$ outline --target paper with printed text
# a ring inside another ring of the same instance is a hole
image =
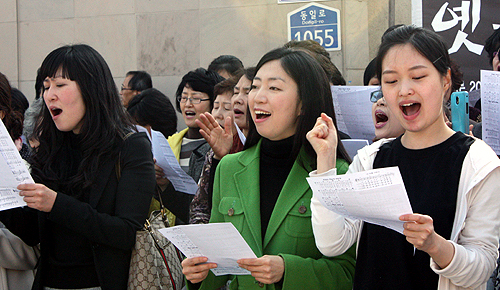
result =
[[[309,177],[307,179],[314,194],[326,208],[339,214],[352,219],[358,219],[392,229],[403,234],[403,222],[399,220],[400,215],[413,213],[400,172],[398,167],[389,167],[342,175]]]
[[[180,166],[167,140],[161,132],[151,130],[151,134],[153,155],[156,161],[156,164],[162,168],[166,177],[172,184],[176,190],[185,193],[194,195],[199,187],[192,177],[187,174]]]
[[[497,155],[500,155],[500,78],[500,72],[494,71],[481,70],[481,103],[482,125],[482,139],[494,150]]]
[[[339,130],[347,134],[354,139],[361,139],[372,140],[375,136],[375,128],[373,124],[372,113],[372,104],[370,98],[371,92],[381,89],[377,86],[331,86],[333,103],[334,103],[335,113],[338,129]]]
[[[5,126],[1,120],[0,122],[0,156],[1,154],[0,163],[0,211],[18,207],[26,206],[26,204],[21,196],[19,196],[19,191],[16,187],[20,184],[27,183],[34,183],[34,182],[24,161],[21,157]]]
[[[208,224],[201,224],[175,226],[158,230],[177,247],[186,257],[190,258],[204,256],[208,258],[208,262],[212,262],[218,264],[217,268],[211,270],[216,276],[225,275],[250,275],[249,271],[239,267],[236,261],[242,258],[257,258],[252,250],[232,223],[212,223]]]

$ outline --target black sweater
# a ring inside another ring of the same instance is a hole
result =
[[[294,163],[295,159],[291,158],[291,151],[293,146],[294,136],[278,141],[272,141],[263,137],[261,146],[260,173],[260,199],[261,219],[262,237],[264,238],[270,218],[279,195]]]

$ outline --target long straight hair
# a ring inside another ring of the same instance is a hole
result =
[[[53,78],[60,70],[62,77],[77,82],[85,107],[85,112],[79,136],[81,140],[82,160],[78,167],[77,174],[66,182],[74,187],[81,186],[85,188],[92,184],[102,161],[116,155],[123,141],[123,137],[134,128],[120,101],[117,89],[110,70],[102,56],[94,49],[88,45],[79,44],[60,47],[51,52],[44,60],[39,70],[38,79]],[[43,105],[39,115],[40,121],[36,124],[34,132],[40,142],[33,157],[32,172],[36,181],[57,187],[65,173],[60,171],[74,163],[68,152],[71,132],[63,132],[58,130],[47,107]]]
[[[306,153],[316,162],[316,153],[306,138],[306,134],[314,127],[317,119],[323,112],[332,118],[336,128],[337,127],[330,85],[325,72],[313,57],[303,51],[293,50],[286,48],[277,48],[264,55],[256,66],[256,74],[263,65],[270,61],[279,60],[281,65],[285,71],[294,81],[297,85],[298,89],[299,101],[301,105],[301,111],[297,121],[297,127],[294,139],[294,143],[291,154],[291,158],[295,159],[303,146]],[[245,145],[245,148],[249,148],[255,145],[263,137],[257,132],[254,121],[250,117],[249,131]],[[337,137],[338,141],[337,152],[337,157],[343,159],[350,163],[351,160],[341,141],[337,129]]]

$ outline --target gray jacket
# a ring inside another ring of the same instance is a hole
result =
[[[21,239],[14,235],[0,223],[0,290],[20,290],[31,289],[34,278],[34,269],[38,259],[37,249],[36,249],[25,244]]]

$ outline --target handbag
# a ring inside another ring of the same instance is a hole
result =
[[[182,260],[182,256],[178,249],[165,237],[157,230],[169,226],[164,207],[160,197],[161,210],[152,212],[149,219],[147,219],[143,229],[137,232],[135,248],[133,249],[129,274],[128,289],[142,289],[146,290],[153,289],[165,289],[180,290],[184,285],[184,277],[181,264]]]
[[[159,193],[160,210],[153,211],[150,216],[146,221],[143,228],[136,233],[136,242],[131,257],[128,282],[128,289],[132,290],[180,290],[184,285],[184,276],[182,272],[182,256],[179,250],[165,237],[157,230],[170,226],[167,217],[167,210],[163,203]],[[121,172],[120,155],[115,166],[118,180],[120,180]],[[131,132],[124,137],[125,141],[131,134]]]

